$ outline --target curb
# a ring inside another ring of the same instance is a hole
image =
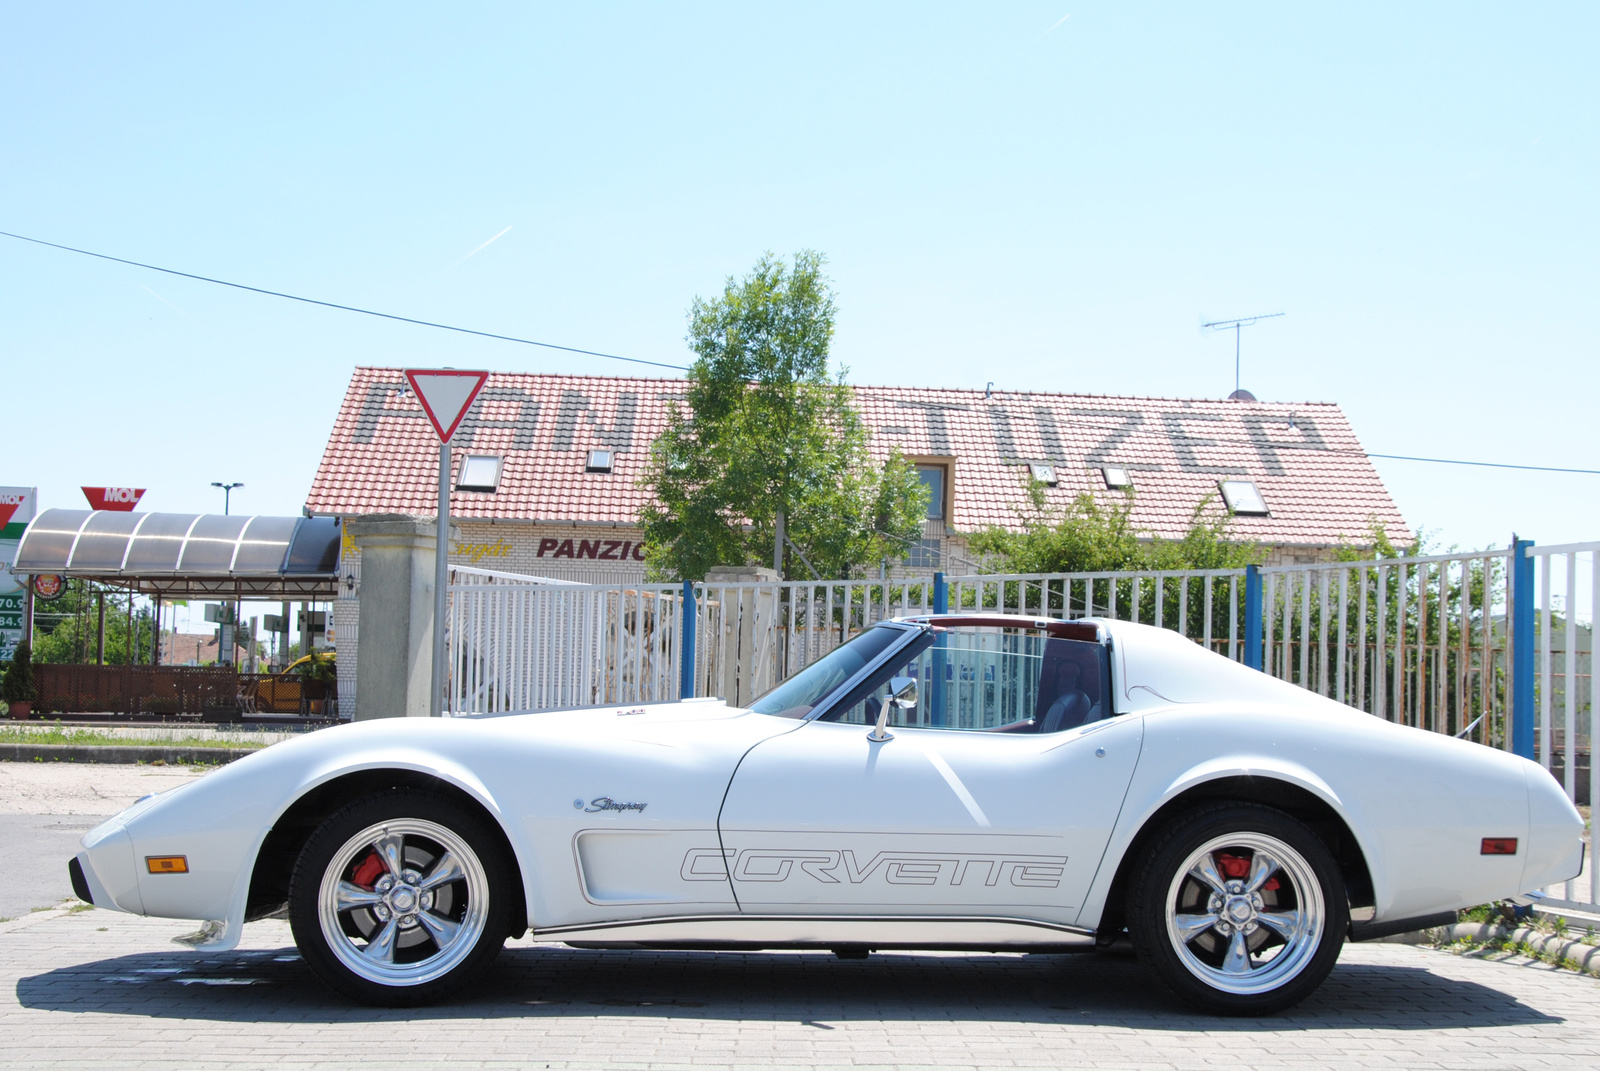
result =
[[[50,908],[35,910],[15,918],[0,923],[0,934],[7,934],[39,923],[71,914],[74,907],[83,906],[83,902],[74,897],[69,901],[65,901]]]
[[[1459,923],[1453,925],[1398,935],[1381,940],[1392,943],[1447,946],[1463,939],[1480,944],[1492,941],[1505,941],[1515,945],[1525,945],[1541,956],[1550,956],[1562,962],[1571,961],[1584,971],[1600,974],[1600,946],[1590,945],[1570,936],[1555,935],[1527,927],[1508,928],[1494,923]]]
[[[160,762],[171,765],[213,765],[230,763],[261,750],[257,748],[179,747],[125,745],[76,745],[0,743],[0,761],[25,762],[54,762],[131,764]]]

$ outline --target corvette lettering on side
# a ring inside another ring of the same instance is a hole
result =
[[[877,876],[889,885],[958,886],[970,880],[973,885],[997,886],[1003,882],[1016,887],[1059,888],[1067,857],[960,853],[941,854],[883,851],[861,861],[853,850],[744,849],[737,852],[705,848],[688,851],[679,872],[684,881],[727,881],[730,872],[735,881],[777,883],[799,876],[824,884],[862,884]]]

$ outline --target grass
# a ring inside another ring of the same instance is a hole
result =
[[[1506,926],[1525,927],[1551,936],[1575,939],[1586,945],[1600,945],[1600,935],[1591,927],[1586,927],[1582,937],[1575,937],[1565,919],[1558,916],[1536,914],[1530,917],[1513,919],[1507,917],[1500,905],[1486,904],[1459,912],[1459,920],[1465,923],[1490,923]],[[1513,941],[1507,936],[1496,936],[1485,940],[1463,937],[1442,946],[1447,950],[1462,953],[1486,952],[1518,955],[1565,969],[1600,977],[1600,971],[1585,969],[1575,958],[1537,949],[1525,941]]]
[[[121,737],[100,730],[84,728],[67,728],[58,724],[25,727],[17,725],[0,725],[0,743],[52,745],[217,748],[233,748],[255,749],[266,747],[266,743],[227,741],[195,736],[190,736],[151,740]]]

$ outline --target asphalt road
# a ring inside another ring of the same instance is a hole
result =
[[[0,918],[14,918],[28,913],[36,908],[53,906],[73,896],[67,869],[68,862],[79,850],[79,838],[101,820],[103,816],[81,815],[24,815],[0,814],[0,858],[9,861],[0,871]]]
[[[203,771],[185,767],[93,764],[0,762],[0,861],[0,918],[15,918],[73,897],[66,864],[78,852],[78,839],[93,826],[148,793],[167,790],[204,775]]]

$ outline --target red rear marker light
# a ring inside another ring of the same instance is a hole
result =
[[[1480,855],[1513,855],[1517,854],[1518,838],[1501,838],[1487,837],[1482,839]]]

